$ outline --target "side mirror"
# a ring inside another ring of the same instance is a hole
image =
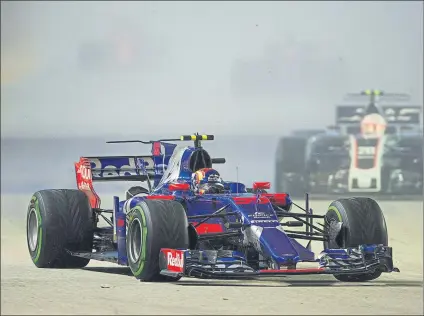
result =
[[[188,183],[172,183],[171,185],[170,183],[168,189],[171,191],[186,191],[190,190],[190,184]]]
[[[226,159],[224,158],[212,158],[211,160],[212,164],[222,164],[226,163]]]
[[[259,189],[261,190],[270,189],[271,185],[270,182],[254,182],[253,185],[253,190],[257,190]]]

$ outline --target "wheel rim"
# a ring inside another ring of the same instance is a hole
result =
[[[138,261],[141,255],[142,247],[142,235],[143,229],[141,223],[139,219],[135,218],[132,222],[129,230],[130,234],[129,235],[129,254],[130,260],[134,263]]]
[[[28,217],[28,244],[31,251],[33,252],[35,251],[37,247],[39,230],[38,223],[38,215],[35,209],[33,208],[32,208]]]

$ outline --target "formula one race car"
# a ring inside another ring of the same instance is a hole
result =
[[[294,203],[286,193],[265,193],[270,187],[270,182],[254,182],[251,194],[242,183],[222,180],[218,172],[211,167],[216,163],[226,163],[224,158],[211,158],[207,151],[201,147],[201,141],[215,139],[212,135],[181,136],[181,140],[194,140],[194,146],[178,148],[170,142],[180,140],[173,139],[145,142],[152,144],[152,156],[112,157],[83,157],[75,165],[78,190],[67,189],[38,191],[32,196],[27,213],[27,238],[29,252],[33,262],[38,268],[80,268],[86,266],[91,259],[111,262],[129,267],[136,278],[145,281],[175,281],[183,276],[203,278],[246,278],[300,274],[332,274],[340,281],[369,281],[377,278],[384,272],[400,271],[393,266],[392,248],[388,246],[387,230],[383,214],[379,206],[374,200],[367,198],[340,199],[331,203],[325,216],[314,215],[308,204],[303,208]],[[113,209],[100,208],[101,202],[93,187],[93,181],[122,180],[147,181],[148,187],[128,199],[121,201],[115,196]],[[311,250],[311,240],[323,241],[324,249],[317,258]],[[307,229],[295,231],[283,228],[304,225]],[[322,228],[313,224],[313,218],[323,219]],[[315,267],[301,268],[297,265],[302,262],[308,262]],[[292,204],[302,209],[303,213],[292,213]],[[296,239],[310,240],[306,246],[299,243]],[[99,217],[104,218],[106,227],[100,227]],[[110,220],[104,214],[111,214]],[[285,221],[288,217],[295,220]]]
[[[342,105],[337,107],[336,126],[327,130],[310,130],[296,131],[293,135],[281,138],[279,142],[276,157],[276,190],[281,191],[289,191],[294,196],[303,196],[305,192],[320,194],[352,194],[364,193],[390,196],[423,195],[423,145],[424,141],[422,127],[422,107],[407,105],[377,105],[377,98],[381,96],[394,100],[408,99],[408,95],[398,94],[388,94],[374,90],[368,90],[358,94],[349,95],[350,98],[365,96],[371,99],[368,106],[354,105]]]

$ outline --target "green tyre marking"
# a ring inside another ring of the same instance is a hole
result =
[[[42,244],[42,221],[40,212],[39,207],[39,202],[37,198],[38,197],[33,196],[31,199],[31,202],[35,204],[34,206],[34,210],[35,209],[38,221],[39,233],[35,258],[33,258],[34,263],[38,262],[40,256]]]
[[[142,251],[140,263],[138,268],[137,271],[133,272],[133,275],[137,277],[141,274],[144,268],[145,261],[146,257],[146,250],[147,230],[147,224],[145,216],[144,211],[140,206],[135,206],[131,211],[133,212],[138,211],[142,218],[143,233],[142,234]]]
[[[334,211],[336,214],[340,222],[342,222],[342,217],[338,209],[334,206],[329,206],[328,211]]]

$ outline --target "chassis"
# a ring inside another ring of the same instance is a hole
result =
[[[151,281],[160,279],[177,280],[182,276],[202,278],[246,278],[301,274],[331,274],[341,281],[367,281],[379,277],[382,272],[400,272],[393,265],[392,248],[387,245],[387,230],[382,229],[381,238],[364,238],[364,243],[353,243],[343,236],[346,228],[353,232],[371,223],[369,218],[359,227],[348,227],[345,219],[354,216],[361,223],[359,216],[364,209],[384,218],[376,202],[371,199],[337,200],[331,204],[326,215],[316,215],[310,207],[307,193],[304,208],[292,201],[287,193],[266,193],[270,186],[270,182],[255,182],[252,189],[248,189],[240,182],[226,182],[226,193],[198,195],[191,190],[190,176],[193,171],[203,167],[209,167],[214,163],[224,163],[225,159],[211,159],[206,151],[200,146],[200,140],[212,140],[213,135],[182,136],[181,140],[195,140],[195,146],[178,149],[171,146],[162,154],[159,147],[165,140],[152,142],[152,156],[134,157],[135,164],[130,164],[131,157],[85,157],[75,164],[78,188],[90,202],[92,230],[91,250],[81,249],[72,242],[73,248],[64,242],[62,246],[68,257],[86,259],[81,263],[67,266],[80,267],[85,265],[91,260],[107,261],[130,267],[134,275],[140,280]],[[141,188],[139,194],[121,201],[118,196],[113,196],[113,209],[100,208],[100,199],[92,187],[92,180],[126,180],[149,181],[149,190]],[[31,221],[31,214],[41,214],[33,196],[28,212],[28,245],[33,262],[39,267],[52,267],[51,260],[41,263],[33,242],[34,231],[50,228],[38,226]],[[170,216],[172,208],[177,222],[186,223],[180,228],[175,228],[174,221],[157,219],[156,215],[162,212],[164,216]],[[316,257],[311,248],[311,241],[322,241],[325,249]],[[312,268],[299,268],[298,264],[304,262],[314,264]],[[305,247],[299,243],[298,239],[309,241]],[[98,226],[101,217],[108,226]],[[289,227],[301,227],[305,230],[293,230]],[[117,161],[124,158],[125,167]],[[175,232],[167,237],[166,230]],[[356,209],[348,203],[358,203]],[[334,214],[339,214],[339,220],[334,220]],[[182,208],[178,215],[174,208]],[[142,217],[137,221],[137,210]],[[313,223],[318,218],[324,223]],[[361,207],[361,203],[368,203],[368,206]],[[179,240],[186,240],[179,244],[174,241]],[[142,274],[143,267],[149,271]],[[292,212],[295,207],[300,212]],[[156,231],[151,227],[161,227]]]
[[[342,249],[326,249],[321,252],[317,259],[301,260],[294,255],[284,257],[286,261],[284,265],[279,266],[271,261],[258,258],[247,260],[246,255],[250,249],[242,245],[243,225],[238,222],[230,222],[229,217],[237,215],[237,212],[229,212],[225,214],[223,208],[212,214],[187,216],[190,225],[195,228],[213,218],[227,219],[227,226],[241,228],[234,231],[223,233],[206,233],[197,237],[198,245],[205,245],[207,241],[212,241],[216,245],[228,244],[229,239],[231,245],[228,249],[238,248],[242,250],[171,249],[167,248],[161,249],[160,274],[175,277],[182,276],[202,278],[228,279],[236,278],[268,277],[282,275],[318,274],[345,274],[370,273],[380,268],[385,272],[400,272],[397,268],[393,267],[392,256],[392,248],[381,245],[364,245]],[[118,227],[116,237],[117,242],[115,244],[113,229],[119,220],[127,219],[128,215],[118,211],[119,207],[119,197],[114,197],[115,206],[114,210],[95,209],[96,217],[100,216],[108,223],[110,227],[99,227],[95,229],[93,253],[81,252],[71,252],[72,255],[102,261],[107,261],[121,265],[128,266],[128,259],[126,241],[127,225]],[[305,230],[284,230],[286,236],[292,239],[299,239],[308,240],[305,250],[311,250],[311,241],[318,241],[325,242],[330,238],[330,234],[337,234],[338,227],[327,227],[322,224],[314,225],[314,219],[325,220],[325,215],[314,215],[312,208],[308,207],[310,195],[306,194],[306,209],[292,202],[303,213],[295,213],[286,211],[274,204],[280,223],[282,227],[305,226]],[[318,263],[316,268],[296,268],[296,264],[300,262]],[[109,220],[104,213],[114,214]],[[284,221],[284,219],[293,219],[296,221]],[[114,225],[114,218],[118,219]]]

